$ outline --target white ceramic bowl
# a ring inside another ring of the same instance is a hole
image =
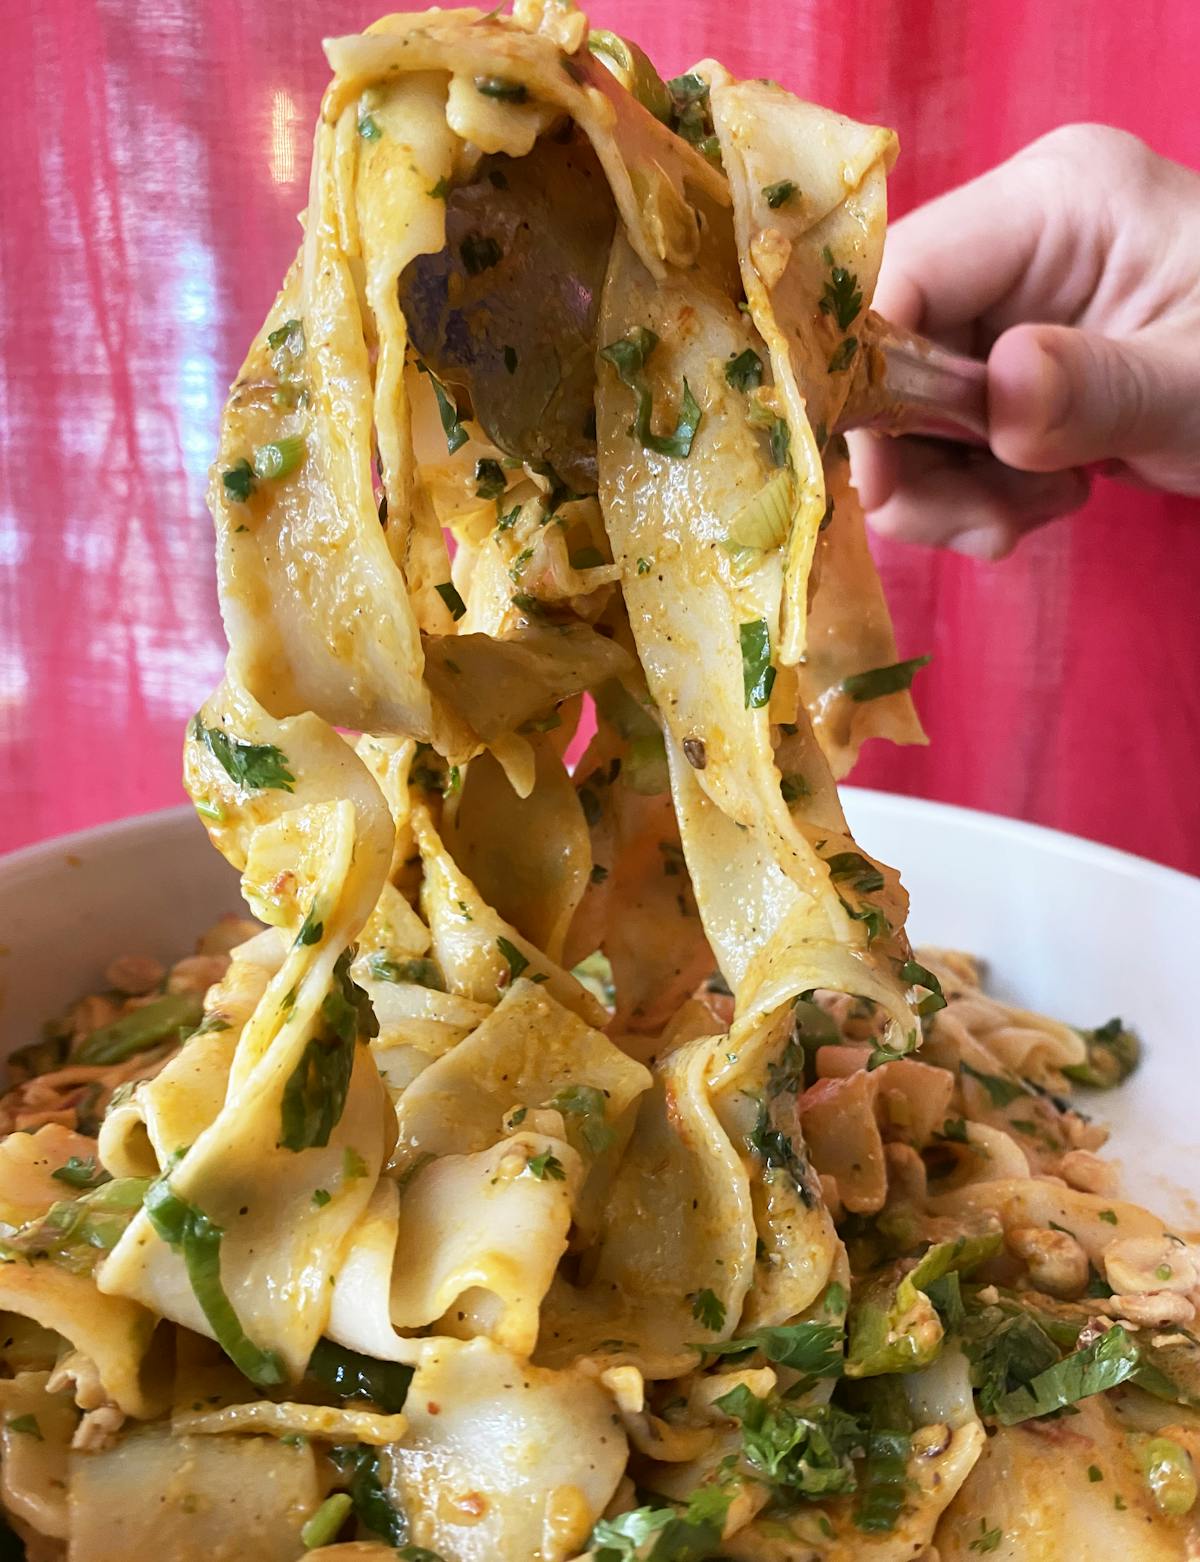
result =
[[[939,804],[849,788],[844,795],[852,827],[863,848],[900,868],[911,895],[913,941],[963,948],[985,957],[994,991],[1077,1024],[1097,1025],[1117,1013],[1139,1028],[1148,1046],[1145,1065],[1124,1088],[1087,1104],[1114,1125],[1112,1150],[1122,1160],[1126,1189],[1189,1230],[1200,1224],[1200,1079],[1194,1062],[1200,1031],[1189,982],[1200,953],[1200,881],[1119,852],[1039,827]],[[222,913],[240,908],[236,877],[211,846],[190,808],[178,808],[61,838],[0,859],[0,1055],[37,1036],[41,1021],[99,984],[106,962],[120,952],[145,952],[167,960],[189,951],[198,934]]]

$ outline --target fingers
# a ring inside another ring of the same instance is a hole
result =
[[[1008,330],[997,341],[988,359],[989,423],[992,449],[1001,461],[1035,474],[1115,459],[1160,485],[1184,492],[1200,491],[1200,372],[1191,353],[1181,353],[1174,342],[1150,333],[1124,340],[1053,325],[1021,325]]]
[[[971,325],[1015,288],[1031,265],[1042,225],[1040,204],[1032,200],[1020,157],[987,172],[979,178],[928,203],[889,226],[872,308],[891,320],[954,345],[968,345],[955,339],[957,328]]]
[[[1009,552],[1026,531],[1079,508],[1087,498],[1090,483],[1084,474],[1074,470],[1045,473],[1019,472],[1003,465],[986,452],[955,447],[939,441],[882,439],[860,433],[850,436],[854,478],[874,531],[923,545],[944,547],[972,557],[997,558]]]
[[[1163,177],[1159,160],[1137,138],[1101,125],[1068,125],[1050,133],[983,175],[915,210],[889,227],[873,307],[881,314],[952,345],[985,352],[996,335],[1022,318],[1074,322],[1093,295],[1114,233],[1114,190],[1120,187],[1125,205],[1143,204]]]

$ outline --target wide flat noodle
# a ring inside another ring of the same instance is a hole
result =
[[[629,1453],[608,1394],[590,1378],[574,1370],[551,1371],[523,1363],[484,1340],[464,1344],[444,1340],[427,1346],[409,1393],[409,1432],[392,1450],[393,1494],[409,1517],[413,1542],[463,1562],[492,1562],[499,1557],[539,1557],[555,1562],[577,1555],[617,1487]]]
[[[782,665],[794,665],[805,654],[809,577],[826,501],[819,455],[849,394],[857,339],[847,333],[869,304],[881,261],[886,214],[886,174],[896,157],[894,132],[856,123],[823,108],[802,102],[770,82],[735,82],[713,61],[700,67],[711,82],[713,123],[729,178],[742,278],[754,323],[769,349],[775,385],[782,398],[802,499],[788,540],[779,648]],[[859,305],[832,304],[826,290],[835,265],[855,276]],[[772,205],[768,198],[785,180],[790,190]]]
[[[826,489],[833,516],[818,539],[814,571],[819,584],[810,607],[804,660],[796,667],[801,695],[815,733],[835,778],[840,779],[850,772],[866,739],[879,736],[897,744],[923,744],[927,742],[908,689],[864,701],[853,699],[843,688],[846,677],[895,664],[899,653],[879,578],[869,551],[865,518],[860,500],[851,483],[848,459],[830,454],[825,458]]]
[[[681,1043],[657,1068],[655,1087],[641,1099],[635,1131],[609,1195],[596,1255],[586,1284],[575,1288],[560,1278],[547,1300],[538,1358],[558,1365],[584,1353],[608,1361],[634,1363],[647,1378],[672,1377],[696,1362],[688,1340],[727,1336],[734,1331],[755,1272],[755,1229],[747,1172],[714,1113],[706,1082],[713,1054],[720,1041],[704,1035]],[[720,1308],[721,1324],[714,1330],[699,1322],[694,1309],[697,1295],[710,1290]]]

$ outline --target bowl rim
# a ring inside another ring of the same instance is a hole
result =
[[[850,785],[839,789],[851,799],[860,798],[879,812],[915,816],[932,822],[949,814],[963,827],[992,834],[1078,861],[1086,861],[1118,873],[1157,881],[1164,888],[1200,896],[1200,877],[1110,845],[1035,822],[929,798]],[[40,867],[43,860],[64,854],[71,855],[103,841],[107,846],[144,831],[172,830],[188,819],[200,824],[191,805],[187,803],[122,817],[40,840],[0,855],[0,879],[20,870]],[[905,866],[897,864],[903,880]]]

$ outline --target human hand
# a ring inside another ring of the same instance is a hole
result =
[[[1000,166],[908,215],[890,228],[874,306],[880,314],[962,351],[987,357],[990,453],[937,441],[852,435],[853,469],[871,523],[879,532],[980,557],[1001,557],[1029,529],[1079,508],[1089,494],[1089,468],[1173,492],[1200,496],[1200,175],[1159,156],[1130,134],[1099,125],[1071,125],[1043,137]]]

